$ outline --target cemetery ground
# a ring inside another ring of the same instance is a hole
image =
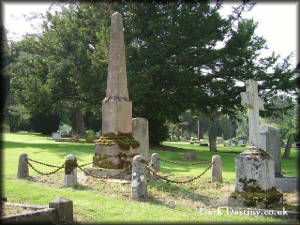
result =
[[[148,178],[148,202],[138,202],[131,199],[130,195],[131,187],[129,183],[125,184],[108,182],[102,182],[96,178],[86,177],[78,169],[78,185],[66,188],[63,183],[63,170],[50,176],[43,176],[38,174],[29,167],[30,178],[25,180],[17,179],[18,158],[21,153],[27,153],[29,158],[39,161],[60,166],[64,163],[66,154],[74,154],[77,158],[78,164],[91,163],[94,152],[94,143],[77,143],[55,142],[46,136],[35,133],[18,132],[20,133],[2,133],[2,176],[3,194],[12,202],[47,205],[49,201],[60,196],[72,200],[74,205],[74,215],[75,221],[80,223],[123,222],[185,222],[212,223],[225,222],[248,223],[290,223],[290,221],[269,217],[241,215],[233,215],[224,211],[221,216],[215,213],[218,206],[224,206],[228,196],[234,189],[235,170],[234,161],[235,156],[246,149],[245,147],[218,146],[218,153],[208,152],[208,147],[175,142],[165,142],[163,148],[155,149],[150,149],[150,154],[157,152],[161,158],[178,162],[182,162],[184,152],[195,152],[200,160],[211,160],[212,156],[216,154],[220,155],[222,160],[223,183],[210,183],[210,176],[211,170],[205,173],[203,177],[187,184],[172,184],[158,179]],[[194,165],[178,165],[161,162],[161,174],[168,174],[170,179],[184,180],[198,175],[207,168],[208,164]],[[284,176],[298,176],[298,149],[292,148],[290,160],[282,160],[282,172]],[[284,193],[284,197],[286,210],[294,210],[299,208],[298,193]],[[45,172],[54,170],[43,165],[35,164],[36,168]],[[13,211],[13,209],[4,210],[4,214]]]

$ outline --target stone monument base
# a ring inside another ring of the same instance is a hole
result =
[[[105,177],[114,176],[113,179],[119,179],[126,180],[130,181],[131,179],[131,175],[132,171],[130,170],[127,171],[117,176],[114,175],[120,174],[119,173],[123,170],[121,169],[113,169],[95,168],[85,168],[86,171],[93,176],[101,177]]]
[[[95,146],[95,153],[93,159],[93,166],[96,167],[104,168],[109,169],[121,169],[126,168],[132,164],[132,160],[135,155],[139,155],[137,150],[132,148],[131,146],[129,150],[122,150],[119,146],[118,144],[109,145],[97,144]]]
[[[283,197],[282,193],[281,193],[274,188],[271,189],[266,191],[254,192],[235,192],[231,193],[228,199],[228,206],[233,207],[244,207],[261,208],[268,209],[277,206],[281,206],[283,203]]]
[[[256,149],[255,147],[250,147],[249,149],[243,152],[235,158],[236,174],[236,180],[235,191],[240,192],[247,192],[266,191],[275,187],[274,174],[274,162],[270,155],[267,152],[260,149]]]

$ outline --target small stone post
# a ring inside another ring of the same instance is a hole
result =
[[[146,164],[146,160],[140,155],[136,155],[133,159],[132,173],[131,192],[131,198],[139,201],[143,201],[147,200],[148,196],[147,192],[146,167],[145,162]]]
[[[73,185],[77,184],[77,170],[76,170],[78,165],[77,162],[77,160],[75,156],[71,154],[70,154],[66,156],[65,165],[65,171],[64,182],[64,186],[69,187]]]
[[[28,162],[27,163],[28,157],[29,156],[25,153],[22,153],[19,158],[18,170],[17,177],[20,178],[24,178],[29,177]]]
[[[152,154],[151,163],[151,169],[155,171],[155,172],[159,172],[160,170],[160,159],[159,154],[155,153]]]
[[[73,220],[73,201],[66,199],[62,197],[58,197],[58,198],[49,202],[49,208],[55,208],[57,211],[58,220],[57,223],[70,222],[74,221]]]
[[[213,182],[217,182],[221,183],[222,181],[222,172],[221,157],[218,155],[213,155],[212,160],[212,167],[211,180],[212,184]]]

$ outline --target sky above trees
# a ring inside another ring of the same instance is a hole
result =
[[[267,54],[271,51],[275,51],[275,53],[281,54],[282,58],[283,58],[293,52],[294,56],[291,61],[292,65],[296,65],[299,60],[297,56],[297,33],[298,29],[297,24],[297,19],[299,20],[297,13],[297,11],[299,4],[297,1],[290,1],[286,2],[258,2],[253,9],[244,15],[248,18],[253,18],[258,24],[256,32],[259,35],[264,37],[267,41],[269,49],[266,53]],[[22,15],[30,15],[31,12],[40,13],[45,13],[47,9],[51,6],[53,11],[55,9],[54,2],[28,2],[24,3],[18,2],[10,2],[4,1],[3,3],[4,20],[4,24],[8,31],[8,40],[19,40],[25,33],[35,33],[39,31],[32,27],[38,28],[38,24],[40,24],[42,20],[36,19],[26,21]],[[221,10],[221,14],[226,15],[230,14],[232,7],[234,4],[230,2],[225,2],[224,6]]]

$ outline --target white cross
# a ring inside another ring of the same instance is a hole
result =
[[[246,83],[246,92],[242,92],[241,94],[241,98],[242,98],[241,104],[246,106],[247,108],[248,113],[249,135],[249,146],[255,147],[258,148],[260,147],[260,137],[259,116],[259,111],[264,109],[263,103],[262,99],[258,96],[258,85],[256,81],[252,80],[247,80]]]

